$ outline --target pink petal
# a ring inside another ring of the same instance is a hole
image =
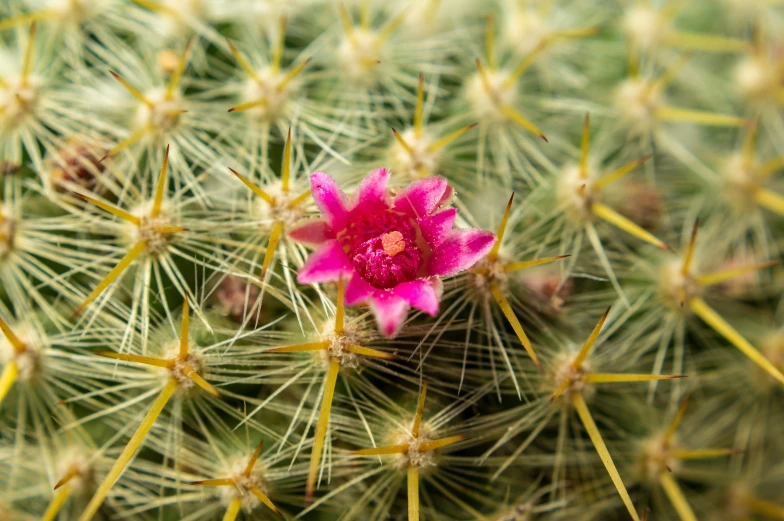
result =
[[[435,316],[438,313],[441,289],[441,281],[435,277],[427,279],[417,279],[409,282],[401,283],[391,290],[394,295],[403,299],[414,307],[423,311],[431,316]]]
[[[397,333],[409,310],[409,304],[403,299],[392,295],[388,292],[374,296],[370,302],[370,308],[374,315],[378,324],[380,331],[387,337],[392,337]]]
[[[320,248],[310,255],[305,264],[299,271],[297,277],[297,281],[301,284],[306,284],[336,280],[342,275],[351,275],[355,271],[348,257],[340,245],[337,240],[329,240],[323,244]]]
[[[345,201],[345,196],[332,178],[323,172],[318,171],[311,175],[311,188],[312,196],[320,212],[334,230],[339,230],[345,227],[347,212]]]
[[[441,244],[449,235],[452,229],[455,219],[457,210],[453,207],[448,209],[426,217],[422,219],[418,222],[423,237],[427,243],[431,248],[435,248]]]
[[[434,250],[429,260],[428,275],[450,276],[469,268],[489,252],[495,241],[495,236],[491,232],[478,229],[466,229],[462,230],[454,230],[441,245]]]
[[[357,205],[365,207],[382,205],[387,208],[389,196],[388,193],[389,171],[384,168],[379,168],[370,172],[363,180],[357,190]]]
[[[348,282],[345,293],[345,305],[350,306],[360,304],[365,302],[378,292],[382,292],[385,290],[379,290],[368,283],[367,281],[357,274],[355,274]]]
[[[312,220],[292,230],[288,234],[289,237],[297,241],[308,243],[317,244],[323,243],[329,239],[334,238],[334,234],[326,221],[319,219],[317,220]]]
[[[446,203],[451,197],[453,192],[447,181],[443,178],[439,177],[430,177],[413,183],[401,191],[394,200],[394,208],[399,211],[403,212],[413,218],[423,218],[431,214],[440,206]]]

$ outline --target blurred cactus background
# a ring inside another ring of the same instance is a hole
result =
[[[2,0],[0,18],[0,521],[180,520],[531,521],[647,520],[784,521],[784,270],[779,264],[784,232],[784,1],[767,0]]]

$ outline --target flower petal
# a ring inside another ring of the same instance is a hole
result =
[[[439,279],[435,277],[418,279],[400,284],[391,290],[394,295],[403,299],[414,307],[423,311],[431,316],[435,316],[438,313],[441,289],[441,283]]]
[[[420,219],[418,223],[424,239],[431,248],[435,248],[444,242],[449,235],[454,223],[457,211],[454,207]]]
[[[357,305],[365,302],[377,293],[383,292],[385,290],[379,290],[371,285],[357,273],[354,274],[348,282],[345,293],[345,305],[350,306]]]
[[[305,264],[299,271],[297,277],[297,281],[301,284],[306,284],[336,280],[342,275],[351,275],[355,271],[348,257],[340,245],[337,240],[329,240],[323,244],[320,248],[310,255]]]
[[[444,242],[434,250],[430,258],[427,271],[429,275],[446,276],[453,275],[469,268],[489,252],[495,241],[495,235],[488,231],[477,229],[464,229],[462,230],[453,230]]]
[[[357,190],[356,194],[358,207],[378,206],[382,204],[385,208],[389,206],[388,182],[390,177],[389,172],[386,168],[379,168],[370,172],[363,180]]]
[[[440,206],[446,203],[451,197],[453,192],[446,179],[439,177],[429,177],[413,183],[401,191],[394,200],[394,208],[399,211],[403,212],[413,218],[423,218],[431,214]]]
[[[320,212],[334,230],[341,230],[345,225],[348,211],[345,202],[346,198],[344,193],[340,189],[332,178],[323,172],[317,171],[311,175],[311,188],[312,196]]]
[[[391,292],[383,292],[375,295],[370,301],[370,308],[374,315],[378,324],[380,332],[387,337],[392,337],[397,333],[409,310],[409,304],[402,298],[392,295]]]
[[[326,221],[318,219],[309,221],[291,230],[288,234],[289,237],[297,241],[314,244],[320,244],[330,239],[334,238],[334,234]]]

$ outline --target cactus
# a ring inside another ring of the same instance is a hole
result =
[[[330,521],[784,520],[784,336],[781,259],[784,195],[784,8],[778,0],[593,1],[585,0],[235,0],[6,0],[0,11],[0,521],[183,521],[291,519]]]

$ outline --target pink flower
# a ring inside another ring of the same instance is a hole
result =
[[[441,293],[441,277],[453,275],[469,268],[489,252],[496,238],[491,232],[475,229],[452,229],[457,209],[445,207],[454,193],[446,180],[439,177],[427,178],[410,185],[392,199],[388,189],[389,172],[382,167],[369,173],[362,182],[353,198],[348,198],[328,175],[318,171],[311,175],[312,195],[323,217],[291,231],[289,235],[296,240],[320,245],[298,273],[297,282],[304,284],[337,280],[343,276],[347,281],[345,305],[356,305],[368,302],[382,332],[389,337],[395,334],[412,306],[432,316],[437,315]]]

